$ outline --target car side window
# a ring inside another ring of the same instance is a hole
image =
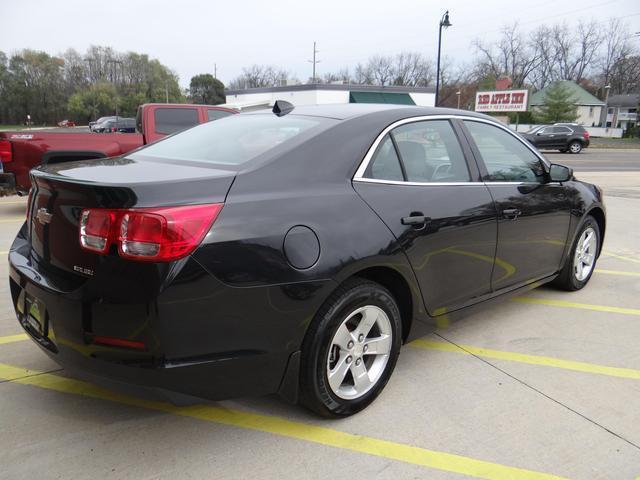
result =
[[[166,108],[157,108],[154,113],[155,126],[156,132],[163,134],[171,134],[189,128],[198,124],[198,112],[196,109],[186,108]]]
[[[553,133],[564,134],[572,133],[572,131],[570,128],[562,126],[555,126],[557,127],[553,127]]]
[[[466,182],[470,181],[470,175],[464,155],[456,135],[449,121],[445,120],[428,120],[401,125],[392,131],[408,181],[425,183]]]
[[[488,173],[484,180],[491,182],[521,182],[544,183],[546,179],[546,174],[541,161],[532,151],[513,135],[496,126],[476,121],[465,120],[464,122],[481,155]]]
[[[386,135],[380,143],[363,177],[368,178],[382,180],[403,181],[404,179],[399,159],[392,141],[389,135]]]

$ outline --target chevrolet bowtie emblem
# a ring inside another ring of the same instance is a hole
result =
[[[51,220],[52,216],[52,214],[48,212],[46,208],[39,208],[36,213],[36,217],[41,224],[44,225],[49,224]]]

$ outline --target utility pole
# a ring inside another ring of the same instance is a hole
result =
[[[218,64],[214,63],[214,78],[218,79],[217,78],[217,65]]]
[[[320,61],[316,59],[316,55],[319,51],[316,48],[316,41],[314,41],[313,46],[313,58],[312,60],[308,60],[308,62],[313,64],[312,77],[312,83],[316,83],[316,64],[321,62]]]
[[[166,101],[165,103],[169,104],[168,87],[168,82],[169,81],[165,80],[165,93]]]

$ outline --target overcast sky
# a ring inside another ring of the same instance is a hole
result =
[[[219,79],[227,83],[241,72],[242,67],[254,64],[273,64],[289,70],[301,80],[311,77],[312,42],[317,40],[319,53],[318,75],[362,62],[374,54],[392,54],[402,51],[417,51],[436,59],[438,21],[447,8],[453,26],[443,33],[443,54],[461,63],[469,62],[474,54],[471,42],[476,38],[491,40],[497,37],[503,25],[517,20],[527,31],[545,23],[566,22],[573,26],[581,19],[617,17],[627,20],[631,33],[640,31],[640,2],[636,0],[539,0],[484,0],[436,2],[409,0],[318,0],[311,2],[300,0],[243,0],[237,1],[152,0],[6,0],[1,3],[3,21],[0,30],[0,50],[8,53],[25,48],[43,50],[55,55],[71,47],[83,53],[89,45],[111,46],[120,51],[137,51],[158,59],[179,74],[181,86],[187,86],[192,75],[213,71],[215,62]],[[632,40],[640,44],[640,36]]]

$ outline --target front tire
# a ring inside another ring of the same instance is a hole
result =
[[[589,281],[594,271],[600,247],[600,232],[598,224],[592,216],[587,216],[584,221],[575,239],[568,256],[565,260],[565,264],[558,277],[554,280],[553,284],[559,288],[569,291],[574,291],[582,289]]]
[[[581,142],[579,141],[574,141],[570,143],[569,148],[569,152],[573,154],[579,154],[581,151],[583,147]]]
[[[303,342],[301,362],[300,401],[304,406],[325,417],[343,417],[351,415],[365,408],[381,393],[393,372],[399,353],[402,341],[401,320],[399,309],[395,300],[387,289],[369,280],[353,278],[347,281],[334,292],[317,313]]]

